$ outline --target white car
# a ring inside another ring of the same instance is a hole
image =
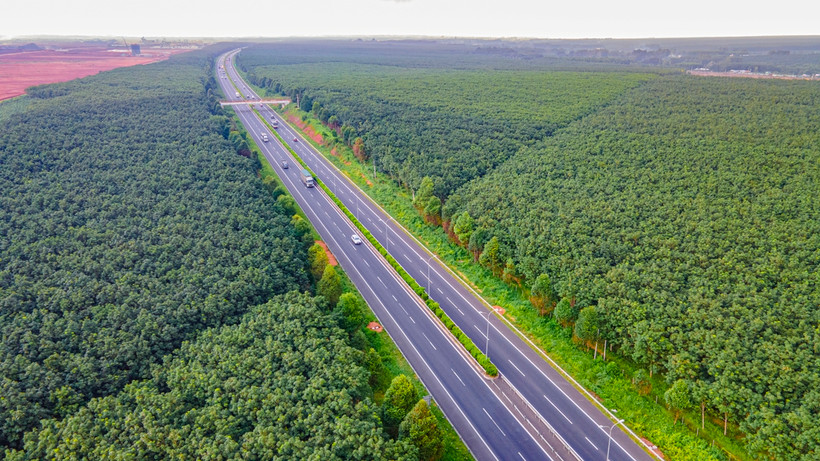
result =
[[[351,237],[352,242],[356,245],[360,245],[362,242],[362,240],[358,235],[354,234]]]

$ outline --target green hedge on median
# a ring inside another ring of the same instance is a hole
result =
[[[498,375],[498,370],[485,354],[480,351],[469,337],[461,331],[440,307],[438,303],[430,299],[424,288],[417,283],[358,220],[347,208],[307,166],[294,150],[287,145],[277,131],[271,128],[272,132],[288,150],[299,163],[314,176],[315,183],[324,190],[333,201],[354,224],[360,232],[381,254],[411,288],[426,304],[448,329],[453,335],[477,361],[487,374],[494,377]],[[266,119],[257,113],[264,123],[270,127]]]
[[[356,218],[325,185],[317,181],[320,186],[343,211],[365,237],[383,256],[418,296],[424,300],[426,304],[456,338],[477,361],[489,376],[498,376],[498,370],[485,354],[480,351],[469,337],[461,331],[440,307],[438,303],[430,299],[425,289],[416,282],[403,268],[361,224]]]

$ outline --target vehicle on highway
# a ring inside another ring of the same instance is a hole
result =
[[[294,142],[298,142],[298,140],[295,136],[293,139]]]
[[[362,240],[358,235],[354,234],[351,237],[352,242],[356,245],[360,245],[362,242]]]
[[[282,167],[283,169],[287,169],[289,168],[288,163],[287,161],[283,161],[282,163]]]
[[[314,186],[314,179],[311,174],[309,170],[305,169],[302,169],[301,176],[302,181],[305,185],[306,187],[311,188]]]
[[[262,137],[262,141],[264,142],[268,142],[269,140],[267,134],[263,133],[261,137]]]
[[[278,129],[278,122],[274,117],[270,117],[272,118],[272,126],[274,129]]]

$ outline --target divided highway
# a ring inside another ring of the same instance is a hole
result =
[[[409,288],[367,241],[356,246],[350,237],[358,231],[319,187],[307,188],[301,182],[299,165],[279,143],[249,106],[233,106],[239,118],[283,182],[370,306],[473,454],[478,459],[571,460],[572,456],[566,451],[555,451],[548,446],[545,439],[536,440],[524,425],[526,420],[517,418],[508,410],[495,382],[486,378],[472,361]],[[229,80],[218,75],[225,94],[235,100],[235,91]],[[242,83],[236,83],[243,95],[248,91]],[[272,115],[268,109],[261,108],[268,118]],[[289,169],[282,168],[283,161],[289,162]],[[268,135],[269,142],[262,141],[263,133]],[[560,448],[560,442],[552,440]]]
[[[477,459],[563,459],[605,460],[609,449],[609,459],[641,461],[654,459],[618,426],[609,432],[615,422],[613,413],[606,415],[480,300],[478,296],[462,284],[430,253],[351,183],[267,106],[260,105],[258,110],[266,120],[279,120],[278,133],[416,281],[427,288],[429,294],[461,329],[487,354],[500,371],[502,378],[489,380],[482,376],[473,363],[394,272],[367,243],[356,247],[349,239],[356,230],[319,188],[304,188],[298,177],[299,167],[248,106],[235,106],[236,113],[332,251]],[[219,71],[218,79],[229,99],[238,100],[231,79],[243,96],[258,99],[236,72],[231,61],[235,51],[218,59],[225,69]],[[280,163],[285,160],[295,167],[284,171]],[[261,133],[268,133],[271,142],[262,142]]]

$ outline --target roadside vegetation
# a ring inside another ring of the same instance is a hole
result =
[[[366,316],[359,298],[347,288],[344,276],[328,265],[317,280],[312,274],[313,231],[273,181],[256,178],[261,165],[248,142],[219,108],[212,65],[217,49],[185,54],[159,64],[118,70],[76,81],[30,89],[31,102],[0,122],[0,153],[4,167],[0,176],[0,230],[6,238],[0,246],[0,437],[5,459],[199,458],[324,459],[437,459],[448,449],[448,459],[469,459],[449,436],[425,437],[441,430],[411,379],[412,392],[403,392],[383,363],[391,363],[389,345],[374,353],[362,328]],[[394,393],[411,398],[389,400]]]
[[[331,128],[330,139],[349,145],[361,161],[375,156],[376,168],[411,190],[417,190],[424,176],[433,178],[435,196],[443,200],[462,185],[496,168],[523,147],[550,136],[557,129],[605,104],[622,91],[650,78],[652,74],[632,72],[555,72],[529,69],[515,70],[492,70],[481,66],[455,71],[445,62],[433,63],[433,68],[343,62],[323,62],[269,66],[268,47],[255,47],[243,51],[236,58],[237,65],[246,71],[247,80],[265,91],[286,95]]]
[[[407,378],[414,388],[415,401],[428,393],[387,333],[372,331],[367,325],[378,320],[343,271],[337,266],[331,266],[325,249],[320,244],[312,244],[308,250],[308,266],[318,294],[324,296],[326,306],[336,306],[330,313],[340,326],[350,334],[350,344],[362,353],[362,359],[369,374],[368,382],[371,388],[373,401],[380,406],[382,418],[385,410],[385,395],[398,377]],[[400,427],[395,424],[391,431],[389,424],[384,427],[391,436],[410,440],[411,444],[416,445],[421,459],[453,461],[472,460],[472,456],[453,427],[432,399],[428,410],[419,409],[424,414],[429,411],[433,418],[418,422],[407,422],[407,432],[399,431]],[[320,238],[278,177],[259,148],[253,141],[230,109],[225,110],[231,114],[231,138],[239,153],[248,153],[260,162],[259,177],[276,201],[294,215],[291,223],[297,229],[304,229],[302,240],[307,243]],[[403,411],[402,415],[409,415],[414,406],[407,404],[400,410],[393,409],[394,420],[398,411]],[[275,136],[279,136],[275,130],[270,130]],[[399,418],[397,424],[404,421]],[[419,417],[415,414],[411,419]]]
[[[421,118],[416,112],[445,113],[434,104],[447,104],[438,88],[448,88],[449,71],[402,69],[403,56],[392,63],[400,70],[365,67],[370,74],[354,82],[336,74],[344,59],[336,52],[332,63],[323,63],[323,53],[302,49],[301,64],[269,66],[263,59],[282,61],[277,49],[261,49],[242,63],[257,85],[312,102],[307,111],[287,110],[296,124],[322,135],[320,148],[340,168],[458,272],[470,279],[491,303],[503,305],[511,318],[577,379],[673,459],[741,458],[812,459],[820,442],[809,416],[816,412],[819,365],[812,348],[817,339],[817,236],[818,156],[817,86],[810,82],[720,80],[677,76],[641,77],[592,108],[543,137],[524,143],[497,165],[461,180],[424,172],[450,170],[447,135],[462,141],[453,155],[468,157],[497,132],[484,130],[458,138],[460,105],[454,103],[452,125]],[[426,156],[403,143],[409,124],[418,133],[434,133],[422,144],[436,154]],[[415,88],[403,101],[395,101],[386,79],[398,88]],[[388,159],[403,155],[405,172],[396,173]],[[381,99],[400,116],[391,118],[374,102]],[[481,85],[470,86],[477,101],[484,97]],[[430,165],[420,167],[408,160],[415,154]],[[371,65],[360,53],[348,61]],[[344,127],[353,123],[357,131],[344,136]],[[365,155],[355,151],[358,136]],[[510,106],[527,103],[508,98]]]

